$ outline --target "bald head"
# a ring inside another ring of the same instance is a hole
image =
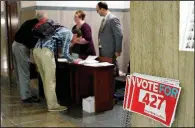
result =
[[[42,11],[38,11],[36,14],[35,18],[39,20],[43,18],[47,18],[46,14]]]

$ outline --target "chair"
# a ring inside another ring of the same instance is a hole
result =
[[[119,101],[121,98],[123,101],[124,96],[126,81],[126,76],[129,75],[130,71],[130,61],[127,68],[127,72],[125,76],[117,76],[115,77],[114,86],[114,96],[117,101]]]

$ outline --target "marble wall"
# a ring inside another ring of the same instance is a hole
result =
[[[194,64],[194,52],[185,52],[179,51],[179,5],[179,1],[145,1],[143,2],[133,1],[130,6],[131,10],[130,11],[130,39],[131,37],[130,50],[131,65],[130,67],[131,73],[135,72],[157,76],[176,79],[180,80],[181,91],[175,116],[175,120],[172,126],[175,127],[194,127]],[[132,127],[163,127],[163,125],[156,121],[150,119],[141,115],[133,113],[131,119]]]
[[[6,39],[7,41],[6,37],[7,39],[6,34],[6,28],[5,17],[4,2],[5,1],[1,1],[1,8],[2,6],[1,11],[1,70],[6,70],[8,65],[7,64],[7,43]]]
[[[1,12],[5,11],[4,10],[4,1],[1,1]]]

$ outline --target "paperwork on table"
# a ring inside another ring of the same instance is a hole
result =
[[[96,60],[95,59],[99,56],[89,56],[84,60],[79,62],[79,64],[82,64],[86,66],[98,67],[105,66],[113,65],[113,64],[106,62],[100,62]]]
[[[68,62],[68,60],[64,58],[58,58],[58,62]]]
[[[89,56],[84,60],[82,60],[77,64],[81,64],[82,65],[95,67],[108,66],[113,65],[113,64],[106,62],[100,62],[96,60],[95,59],[99,56]],[[61,62],[68,62],[67,59],[63,58],[58,58],[58,61]]]

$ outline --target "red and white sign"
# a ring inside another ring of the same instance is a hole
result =
[[[125,92],[123,107],[126,110],[140,114],[148,117],[160,122],[165,125],[169,127],[170,127],[174,119],[175,113],[176,108],[181,89],[182,88],[173,84],[164,83],[146,79],[147,78],[136,77],[138,76],[129,75],[131,76],[127,76]]]

